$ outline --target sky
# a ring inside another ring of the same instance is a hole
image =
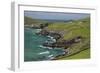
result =
[[[90,16],[90,14],[82,13],[70,13],[56,12],[49,12],[35,11],[24,11],[24,16],[26,16],[30,17],[34,19],[41,19],[46,20],[44,19],[49,20],[75,20],[85,18]]]

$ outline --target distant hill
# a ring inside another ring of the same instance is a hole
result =
[[[46,21],[38,19],[33,19],[30,17],[25,16],[24,19],[24,25],[29,25],[33,24],[46,23]]]
[[[24,19],[24,25],[28,25],[41,23],[48,23],[61,22],[69,22],[74,20],[53,20],[43,19],[45,20],[41,19],[34,19],[30,17],[25,16]]]

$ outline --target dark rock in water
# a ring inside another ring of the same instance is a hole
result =
[[[40,24],[40,28],[42,29],[48,26],[50,24],[48,23],[43,23],[45,24]]]
[[[42,30],[37,34],[40,34],[44,36],[48,36],[49,34],[50,33],[46,30]]]
[[[29,27],[36,29],[42,29],[48,26],[50,24],[48,23],[42,23],[44,24],[40,23],[42,24],[33,24]]]
[[[37,34],[40,34],[44,36],[50,36],[57,40],[61,38],[62,37],[61,34],[55,32],[51,32],[44,29],[43,29]]]
[[[44,43],[43,46],[55,48],[55,44],[54,46],[53,43]]]
[[[58,41],[54,43],[44,43],[43,46],[50,47],[54,47],[63,48],[67,48],[72,45],[72,44],[77,43],[81,41],[82,37],[79,36],[70,40],[63,40],[59,42]]]
[[[57,40],[61,38],[62,37],[61,34],[54,32],[53,33],[49,33],[49,37],[50,36]]]
[[[40,29],[40,27],[32,27],[30,28],[36,29]]]

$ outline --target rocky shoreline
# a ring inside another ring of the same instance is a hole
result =
[[[62,56],[69,55],[70,50],[69,47],[74,44],[77,43],[81,42],[82,39],[84,39],[80,36],[75,37],[69,40],[60,40],[60,41],[58,40],[64,38],[61,36],[63,35],[59,33],[54,31],[49,31],[43,28],[48,27],[46,26],[42,28],[39,27],[41,26],[37,27],[39,28],[31,27],[37,29],[41,29],[41,31],[35,34],[39,35],[46,36],[52,39],[52,43],[50,40],[47,40],[44,44],[43,42],[42,46],[51,48],[52,49],[56,48],[60,48],[64,50],[64,53],[60,55],[59,55],[56,57],[51,59],[53,60],[54,59],[58,59],[56,58]]]
[[[48,24],[45,25],[45,24],[43,25],[43,24],[41,24],[37,26],[34,25],[33,27],[32,25],[30,26],[30,25],[24,27],[29,27],[33,29],[41,29],[42,30],[36,33],[38,35],[46,36],[52,39],[51,40],[47,40],[45,43],[42,44],[42,46],[51,48],[51,49],[54,49],[54,48],[60,48],[64,50],[64,53],[60,55],[58,55],[58,56],[52,59],[57,59],[57,57],[60,57],[61,56],[69,55],[70,49],[69,48],[70,48],[70,46],[72,46],[73,44],[81,42],[82,39],[84,39],[81,36],[78,36],[73,38],[69,40],[63,40],[63,37],[62,34],[59,33],[60,32],[50,31],[45,29],[46,27],[48,27]],[[59,41],[59,39],[61,40]],[[52,41],[51,41],[52,40]]]

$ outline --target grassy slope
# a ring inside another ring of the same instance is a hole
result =
[[[64,39],[70,39],[74,37],[80,35],[78,36],[82,36],[88,38],[90,35],[90,30],[89,32],[90,28],[89,25],[90,23],[88,17],[87,19],[79,20],[67,23],[66,22],[64,23],[65,22],[59,23],[54,23],[50,25],[47,29],[49,30],[53,30],[58,31],[62,33],[63,33],[64,37]],[[82,21],[86,21],[87,22],[82,22]]]
[[[25,16],[24,19],[24,25],[25,25],[38,24],[45,23],[47,21],[37,19],[33,19],[30,17]]]
[[[78,51],[83,50],[89,48],[90,48],[90,42],[89,44],[90,40],[90,22],[89,18],[87,18],[79,20],[66,23],[66,22],[57,23],[57,22],[50,25],[49,26],[47,29],[47,30],[51,30],[59,32],[63,34],[63,38],[60,40],[65,39],[63,40],[68,40],[74,38],[78,36],[82,36],[84,39],[83,38],[82,42],[75,44],[74,43],[71,47],[70,45],[70,54],[72,54]],[[85,50],[86,53],[77,54],[75,57],[76,58],[79,56],[80,59],[84,57],[81,57],[84,55],[88,57],[90,56],[89,52],[90,53],[88,49],[87,52]],[[65,60],[67,58],[66,56]],[[73,56],[72,58],[74,58]]]
[[[71,59],[85,59],[90,58],[90,49],[85,49],[87,50],[82,51],[79,53],[72,56],[67,57],[63,58],[62,59],[62,60]]]

